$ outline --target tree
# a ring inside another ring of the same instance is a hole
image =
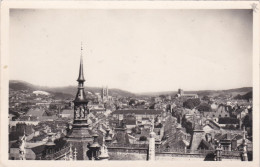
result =
[[[138,139],[141,141],[147,141],[147,137],[146,136],[142,136]]]
[[[192,135],[193,130],[192,123],[189,121],[184,117],[183,117],[182,121],[182,125],[186,130],[186,132]]]
[[[155,103],[154,103],[150,105],[149,108],[150,109],[155,109]]]
[[[130,99],[129,104],[130,106],[134,106],[136,104],[136,100],[134,99]]]
[[[165,99],[167,97],[164,95],[160,95],[158,96],[162,99]]]
[[[192,109],[200,104],[200,99],[198,98],[194,98],[196,99],[189,99],[184,102],[183,105],[185,108]]]
[[[209,111],[207,112],[211,111],[211,106],[210,105],[206,103],[203,103],[201,104],[197,107],[198,111],[203,111],[201,112],[207,111],[205,112]]]
[[[206,95],[202,97],[202,100],[209,101],[211,99]]]
[[[135,127],[134,127],[131,129],[132,133],[136,133],[137,131]]]

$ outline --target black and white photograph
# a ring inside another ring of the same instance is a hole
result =
[[[7,106],[1,113],[5,113],[6,126],[8,150],[4,150],[9,161],[79,161],[193,161],[254,161],[254,150],[255,142],[254,131],[254,121],[259,115],[259,106],[255,107],[255,90],[260,90],[254,87],[254,71],[260,68],[253,69],[254,59],[253,49],[254,15],[255,9],[221,9],[131,8],[63,8],[54,9],[42,8],[9,8],[8,51],[8,66],[1,63],[1,68],[8,69],[6,102]]]

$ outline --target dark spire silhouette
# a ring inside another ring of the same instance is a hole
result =
[[[78,90],[75,100],[74,100],[75,102],[80,101],[86,101],[86,95],[84,91],[84,82],[85,82],[83,70],[83,63],[82,52],[83,48],[82,47],[82,43],[81,45],[81,51],[80,62],[79,75],[77,80],[78,82]]]
[[[77,80],[79,82],[84,82],[85,81],[84,77],[83,68],[83,63],[82,52],[83,48],[82,47],[82,42],[81,44],[81,51],[80,62],[79,75],[79,76]]]

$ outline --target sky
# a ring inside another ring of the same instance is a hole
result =
[[[118,88],[136,93],[164,91],[174,91],[180,88],[187,90],[218,90],[252,86],[252,13],[248,10],[176,10],[170,9],[166,10],[154,9],[121,9],[101,10],[87,9],[77,10],[11,9],[10,14],[10,80],[21,80],[41,86],[62,86],[77,85],[76,80],[78,76],[81,47],[81,41],[83,49],[82,53],[84,64],[85,85],[96,87],[108,86],[110,88]]]

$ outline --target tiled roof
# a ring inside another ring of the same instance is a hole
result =
[[[127,133],[121,132],[117,132],[113,137],[112,141],[114,141],[112,142],[116,141],[116,143],[125,144],[129,144],[130,143],[129,140]]]
[[[126,125],[136,125],[136,120],[130,119],[126,119]]]
[[[74,114],[74,110],[72,109],[66,109],[62,110],[62,113],[60,114]]]
[[[31,141],[38,142],[36,141],[41,141],[46,138],[47,138],[47,135],[38,135],[40,136],[36,136],[31,139]]]
[[[218,123],[221,124],[238,124],[239,122],[239,120],[235,118],[226,117],[223,117],[219,118],[219,119]]]
[[[210,143],[209,143],[203,139],[202,139],[200,144],[199,147],[203,145],[204,145],[204,149],[205,147],[209,150],[213,150],[214,149]]]
[[[29,115],[33,116],[40,117],[44,115],[45,115],[45,110],[43,109],[38,108],[34,109],[30,109],[27,113],[26,115],[29,116]]]
[[[37,146],[30,149],[36,154],[36,155],[43,152],[45,149],[45,145],[39,145],[41,146]]]
[[[158,115],[162,114],[163,110],[144,110],[135,109],[131,110],[117,110],[112,113],[113,114],[129,114],[144,115]]]
[[[38,120],[36,116],[31,116],[26,115],[19,117],[18,121],[19,120],[20,121],[37,121]]]

